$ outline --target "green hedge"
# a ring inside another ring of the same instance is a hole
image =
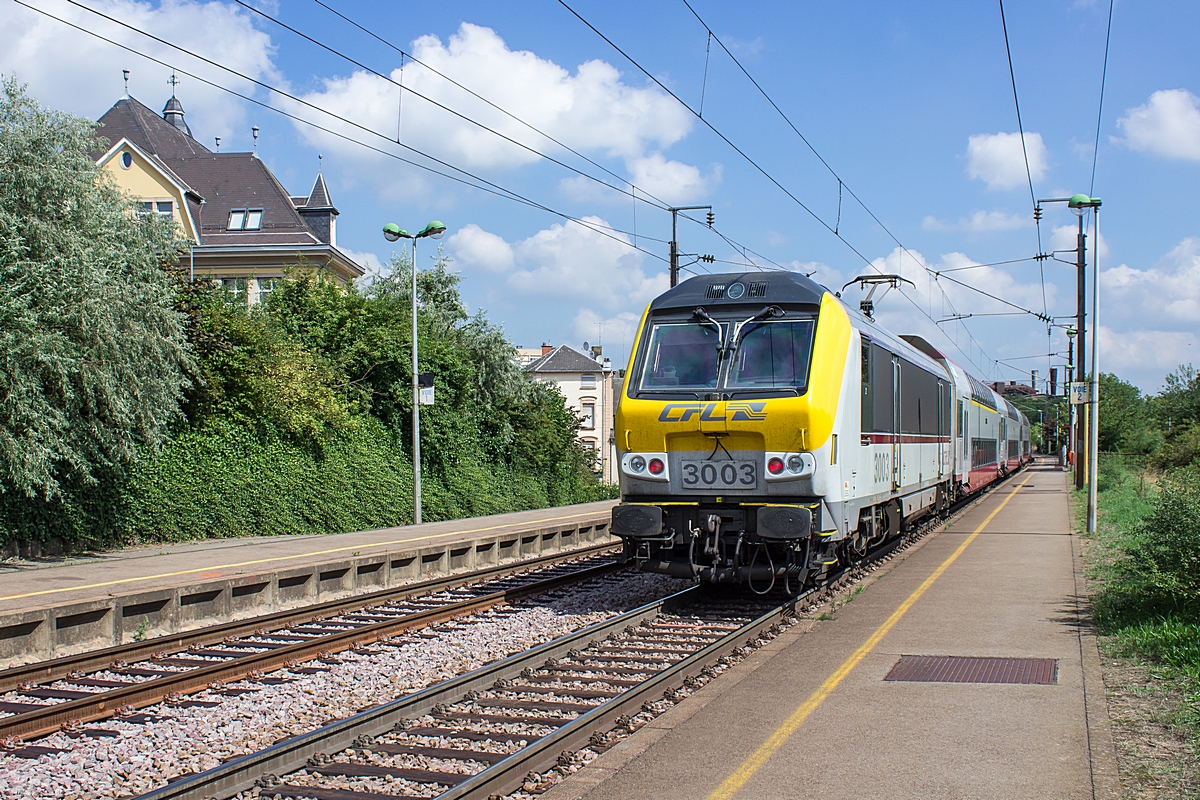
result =
[[[146,453],[123,474],[106,476],[99,485],[78,488],[50,501],[0,494],[0,518],[7,522],[4,540],[60,541],[69,549],[101,548],[213,538],[334,533],[408,524],[412,521],[412,459],[397,436],[372,416],[363,415],[350,430],[336,434],[320,447],[297,444],[268,425],[246,426],[221,417],[210,418],[199,428],[188,428],[155,452]],[[466,452],[446,474],[427,469],[423,476],[423,519],[429,522],[602,499],[611,493],[567,464],[548,479],[485,461],[480,455]]]

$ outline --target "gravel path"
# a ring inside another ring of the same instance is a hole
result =
[[[38,740],[37,745],[69,750],[31,760],[0,754],[0,798],[17,800],[118,798],[144,793],[179,775],[206,770],[233,757],[260,750],[285,737],[296,735],[540,644],[684,587],[684,582],[658,575],[630,574],[556,591],[530,600],[397,637],[388,642],[338,654],[339,665],[314,661],[269,675],[284,682],[269,685],[247,680],[189,696],[186,700],[221,701],[220,706],[188,708],[163,704],[139,710],[156,718],[142,725],[114,719],[88,726],[118,732],[119,737],[71,738],[61,732]],[[219,691],[251,688],[255,691],[233,696],[220,696]],[[320,672],[299,672],[306,667],[321,668]]]

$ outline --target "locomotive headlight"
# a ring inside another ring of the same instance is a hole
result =
[[[667,453],[625,453],[621,461],[621,470],[625,475],[642,480],[659,481],[668,481]]]
[[[771,480],[793,479],[810,477],[815,473],[816,463],[815,457],[810,453],[789,453],[770,452],[765,453],[766,479]]]

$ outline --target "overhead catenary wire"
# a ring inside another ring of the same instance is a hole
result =
[[[1096,128],[1089,196],[1094,193],[1096,172],[1098,156],[1098,146],[1100,137],[1108,58],[1111,39],[1114,0],[1110,0],[1102,71]]]
[[[1021,143],[1031,200],[1034,213],[1037,241],[1037,252],[1040,256],[1043,251],[1040,227],[1040,215],[1033,183],[1019,103],[1019,99],[1004,9],[1003,0],[998,0],[1004,40],[1018,126],[1018,131]],[[1038,262],[1043,304],[1043,315],[1048,313],[1043,262],[1040,258]]]

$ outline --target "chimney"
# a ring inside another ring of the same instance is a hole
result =
[[[592,355],[595,360],[600,361],[602,354],[602,345],[595,345],[591,347],[591,351]]]
[[[548,343],[543,343],[541,346],[541,355],[544,356],[549,354],[554,349],[552,345]]]
[[[1009,382],[1009,386],[1014,386],[1016,385],[1016,381],[1014,380],[1010,380]]]

